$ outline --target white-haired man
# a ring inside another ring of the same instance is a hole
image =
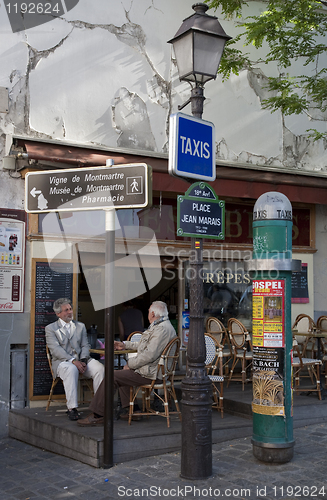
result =
[[[115,350],[130,349],[136,349],[137,353],[134,357],[130,358],[122,370],[115,370],[114,375],[114,387],[119,390],[122,409],[118,417],[125,420],[128,420],[130,389],[131,386],[138,386],[151,383],[153,379],[156,380],[158,363],[161,355],[167,344],[176,336],[176,332],[168,318],[168,312],[166,304],[160,300],[152,303],[149,309],[148,316],[150,327],[143,333],[140,342],[115,342]],[[77,421],[79,426],[91,426],[102,425],[104,421],[105,390],[103,381],[91,402],[89,409],[93,412],[85,419]]]
[[[78,380],[80,375],[85,377],[93,379],[93,387],[95,394],[98,389],[104,377],[104,366],[96,360],[90,357],[89,352],[90,347],[88,342],[86,329],[84,324],[73,320],[73,311],[70,300],[66,298],[58,298],[53,305],[53,309],[59,319],[45,327],[46,341],[52,357],[52,368],[55,376],[59,376],[63,382],[67,402],[68,416],[70,420],[78,420],[79,414],[77,410],[78,404]]]

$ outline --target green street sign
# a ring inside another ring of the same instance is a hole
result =
[[[185,194],[185,196],[179,195],[177,198],[177,236],[185,236],[201,238],[206,238],[223,240],[225,237],[225,202],[220,200],[210,185],[202,181],[192,184]]]

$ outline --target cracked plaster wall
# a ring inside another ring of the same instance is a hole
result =
[[[9,113],[0,113],[0,159],[4,154],[5,134],[13,134],[78,143],[159,152],[168,152],[169,115],[188,99],[190,91],[188,84],[179,82],[168,39],[175,34],[183,19],[192,13],[190,1],[128,0],[98,0],[92,3],[80,0],[77,6],[60,18],[26,31],[13,34],[2,4],[0,2],[0,60],[1,64],[0,85],[9,89]],[[284,117],[279,112],[273,113],[262,108],[261,102],[266,96],[265,84],[269,75],[276,74],[277,68],[271,64],[262,66],[252,72],[244,71],[223,83],[220,78],[207,84],[205,91],[204,118],[215,123],[217,157],[222,160],[273,167],[326,172],[327,165],[326,144],[323,140],[314,142],[308,138],[306,130],[311,127],[326,129],[326,114],[319,115],[311,123],[305,115]],[[0,169],[0,184],[1,206],[11,208],[23,208],[24,182],[15,174]],[[221,20],[224,29],[232,36],[238,32],[234,22]],[[263,7],[259,2],[249,2],[248,16]],[[294,66],[294,73],[303,70],[297,62]],[[190,106],[183,111],[190,114]]]
[[[167,42],[176,32],[184,18],[192,14],[191,3],[187,0],[120,0],[98,0],[94,2],[80,0],[77,6],[60,18],[26,31],[13,34],[2,3],[0,3],[0,86],[9,88],[10,107],[8,113],[0,113],[0,159],[4,154],[5,134],[19,134],[34,138],[51,139],[76,143],[162,152],[168,152],[168,116],[190,97],[190,86],[179,82],[175,65],[171,56],[171,47]],[[244,72],[223,83],[219,77],[206,85],[203,118],[216,124],[217,158],[236,162],[299,169],[325,171],[327,166],[325,143],[321,141],[314,143],[307,138],[306,129],[313,127],[326,129],[326,116],[317,116],[319,121],[309,122],[305,116],[283,118],[280,113],[271,113],[260,106],[265,94],[264,85],[267,77],[277,71],[271,66],[263,66],[253,73]],[[2,207],[23,209],[24,181],[11,172],[0,170],[0,194]],[[20,342],[28,342],[28,328],[14,326],[9,315],[2,315],[2,320],[7,318],[8,327],[0,331],[1,353],[8,360],[8,345],[14,341],[14,330],[22,335]],[[326,248],[326,214],[323,207],[317,213],[317,246]],[[325,293],[327,278],[324,273],[316,273],[317,283],[316,299],[318,308],[325,308]],[[231,37],[237,33],[234,23],[221,21],[224,28]],[[318,252],[315,257],[318,268],[326,269],[326,257]],[[0,436],[6,434],[6,418],[0,410]],[[4,375],[0,395],[8,394],[8,378]],[[249,2],[249,9],[253,11],[263,5],[258,2]],[[17,322],[29,324],[26,314],[19,316]],[[27,282],[26,299],[30,296]],[[190,114],[190,106],[183,111]],[[26,301],[26,312],[30,308]]]

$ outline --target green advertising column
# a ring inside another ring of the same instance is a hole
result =
[[[292,343],[291,320],[291,273],[297,261],[292,261],[292,205],[286,196],[277,192],[268,192],[259,197],[254,207],[253,218],[253,258],[249,266],[253,283],[252,295],[253,299],[252,337],[253,345],[253,434],[252,443],[254,456],[261,461],[283,463],[292,459],[294,443],[293,436],[292,387],[292,374],[291,357]]]

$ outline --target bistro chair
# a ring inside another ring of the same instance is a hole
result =
[[[327,316],[323,315],[318,318],[317,323],[317,329],[318,329],[320,333],[325,333],[326,337],[322,337],[319,339],[321,347],[323,366],[324,364],[325,378],[325,387],[327,383],[327,317]]]
[[[142,334],[142,332],[140,331],[134,331],[127,337],[126,341],[139,342],[141,338]]]
[[[319,317],[317,321],[317,326],[318,330],[322,331],[323,332],[327,332],[327,316],[325,315],[323,315]]]
[[[52,365],[52,357],[47,344],[46,347],[46,352],[50,370],[52,378],[52,383],[46,408],[46,411],[48,411],[51,402],[54,401],[53,397],[53,393],[55,388],[57,384],[61,379],[59,376],[55,377],[53,372]],[[93,380],[84,377],[79,379],[79,380],[87,385],[87,386],[93,397]],[[82,402],[86,402],[84,400],[84,390],[83,392],[83,398]]]
[[[307,391],[310,392],[317,392],[319,400],[321,400],[320,373],[320,366],[322,362],[321,360],[314,358],[308,358],[304,357],[299,346],[295,336],[293,333],[293,356],[292,363],[294,383],[294,393]],[[309,387],[301,385],[301,379],[308,376],[304,374],[306,369],[311,379],[312,386]]]
[[[310,353],[311,357],[317,357],[317,345],[315,337],[310,337],[309,333],[314,333],[317,329],[316,325],[313,319],[309,315],[305,314],[299,314],[296,318],[292,327],[293,336],[297,340],[298,350],[300,350],[303,357]],[[304,336],[300,333],[305,334]]]
[[[327,353],[327,315],[323,315],[318,318],[317,323],[317,329],[320,333],[325,334],[326,334],[326,337],[321,337],[320,339],[322,352],[325,356]]]
[[[170,414],[178,414],[181,421],[181,414],[174,386],[174,376],[177,363],[179,358],[180,340],[177,336],[167,344],[167,345],[161,355],[158,363],[157,374],[157,378],[162,378],[162,381],[158,383],[154,379],[151,384],[148,384],[137,387],[131,387],[130,390],[129,425],[131,424],[134,410],[134,404],[140,389],[142,393],[142,413],[136,413],[137,416],[144,415],[148,416],[155,415],[165,417],[167,422],[167,427],[170,427]],[[163,404],[164,410],[160,411],[151,408],[151,394],[155,400],[156,398]],[[176,411],[172,411],[168,408],[172,397],[176,407]],[[158,394],[160,390],[162,394]]]
[[[128,336],[126,340],[129,341],[134,342],[138,342],[140,341],[142,336],[142,332],[138,331],[134,331],[136,332],[133,332]],[[127,355],[127,359],[129,359],[136,356],[138,354],[136,353],[130,353],[128,354]]]
[[[212,383],[213,398],[214,402],[213,407],[217,407],[217,411],[221,411],[221,416],[223,419],[223,384],[224,380],[223,371],[223,355],[222,357],[223,348],[222,344],[219,344],[215,337],[208,333],[205,333],[204,336],[205,340],[206,354],[205,365],[207,372],[208,376]],[[217,384],[219,384],[219,388],[218,390]]]
[[[233,353],[233,361],[228,380],[227,387],[231,380],[238,380],[242,381],[242,390],[244,390],[244,385],[247,380],[246,375],[247,370],[251,368],[253,358],[251,337],[250,334],[242,323],[235,318],[230,318],[228,321],[228,331]],[[241,376],[234,373],[236,365],[240,362],[241,370]]]
[[[229,361],[232,359],[233,355],[232,349],[228,334],[223,324],[220,320],[215,317],[208,317],[206,321],[205,327],[205,331],[215,338],[217,340],[218,344],[222,346],[222,359],[223,357],[222,363],[225,370],[225,374],[227,375],[229,370],[228,365],[229,367]]]

